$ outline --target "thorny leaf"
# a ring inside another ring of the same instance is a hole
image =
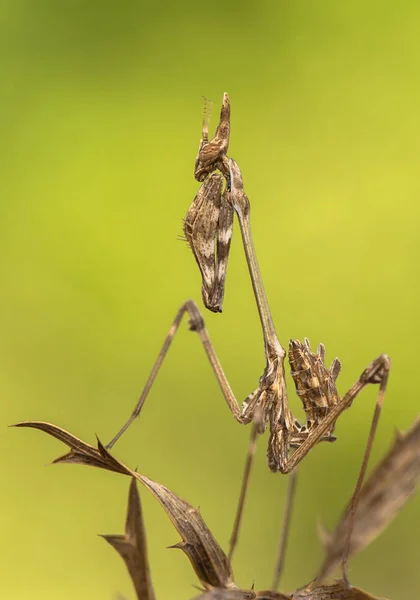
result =
[[[16,427],[26,427],[38,429],[54,437],[70,447],[70,452],[54,460],[52,464],[59,463],[66,463],[81,464],[100,468],[127,475],[131,475],[131,471],[121,463],[112,457],[98,439],[98,448],[91,446],[65,430],[47,422],[37,421],[24,421],[13,425]]]
[[[196,597],[192,600],[252,600],[256,598],[256,593],[252,590],[244,590],[236,589],[230,590],[219,588],[208,591]]]
[[[134,586],[138,600],[155,600],[155,596],[152,584],[148,560],[146,536],[139,493],[137,489],[136,479],[132,478],[130,486],[125,531],[125,535],[101,535],[117,551],[124,561]]]
[[[325,586],[320,586],[312,589],[302,588],[293,593],[290,600],[387,600],[375,597],[358,588],[352,587],[349,590],[344,583],[341,581],[336,584]]]
[[[182,549],[187,555],[198,577],[205,587],[234,587],[231,568],[227,557],[211,533],[198,511],[185,501],[177,496],[169,489],[143,476],[137,475],[143,483],[161,503],[183,540],[171,547]]]
[[[256,596],[258,600],[290,600],[290,596],[287,596],[283,594],[277,592],[266,590],[267,591],[263,591],[257,592],[257,596]]]
[[[255,593],[251,590],[237,590],[215,589],[194,598],[193,600],[246,600],[250,599],[261,600],[387,600],[374,597],[358,588],[353,587],[348,590],[342,581],[337,584],[317,587],[313,589],[309,589],[306,587],[300,589],[290,595],[286,595],[272,591],[262,591]]]
[[[211,533],[198,511],[167,488],[160,484],[130,469],[122,463],[115,460],[98,439],[98,448],[91,446],[65,430],[49,423],[38,421],[25,421],[14,425],[18,427],[29,427],[41,430],[58,439],[70,447],[70,452],[52,462],[82,464],[105,469],[119,473],[128,475],[137,479],[149,490],[162,505],[183,540],[174,546],[183,550],[189,559],[198,577],[205,588],[235,588],[232,577],[232,572],[228,559]]]
[[[402,434],[398,433],[392,446],[387,454],[373,471],[362,487],[354,516],[353,527],[350,544],[350,555],[359,552],[381,533],[392,520],[414,492],[416,487],[420,480],[420,420],[417,420],[409,430]],[[347,539],[348,531],[349,515],[348,506],[333,534],[323,532],[322,536],[326,547],[326,556],[318,577],[319,581],[323,580],[341,563]]]

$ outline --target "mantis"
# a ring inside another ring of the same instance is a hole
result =
[[[267,453],[268,465],[272,472],[291,473],[314,446],[320,441],[333,442],[335,425],[342,412],[347,409],[366,386],[373,384],[380,385],[372,422],[360,472],[350,507],[350,532],[353,513],[364,478],[385,394],[390,368],[390,358],[382,353],[368,365],[348,391],[341,398],[336,387],[336,381],[341,369],[341,362],[336,357],[328,368],[325,363],[325,347],[321,343],[314,353],[308,341],[290,340],[287,353],[279,340],[264,289],[251,232],[250,217],[250,202],[244,190],[242,175],[238,163],[227,155],[230,137],[230,100],[225,92],[219,121],[214,137],[209,141],[208,128],[210,113],[204,110],[201,139],[195,165],[194,175],[201,185],[186,215],[183,229],[200,271],[202,280],[202,296],[205,307],[214,312],[221,312],[234,218],[238,220],[245,254],[262,330],[266,365],[257,387],[240,406],[229,384],[206,329],[202,315],[196,303],[188,299],[178,310],[144,388],[131,416],[106,447],[111,448],[140,413],[152,385],[185,313],[188,313],[190,330],[195,331],[200,339],[226,402],[235,420],[242,425],[253,423],[250,448],[254,448],[253,438],[270,428]],[[306,420],[302,424],[295,418],[289,406],[285,377],[285,365],[286,353],[297,394],[301,399]],[[343,564],[344,577],[347,558],[347,551]]]

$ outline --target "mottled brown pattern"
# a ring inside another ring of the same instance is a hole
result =
[[[229,144],[230,132],[230,102],[228,94],[225,93],[223,99],[219,122],[215,135],[211,141],[208,140],[208,116],[205,109],[203,118],[202,137],[200,141],[198,154],[195,162],[194,175],[197,180],[201,182],[212,172],[216,169],[220,170],[228,178],[228,163],[226,157]]]
[[[200,270],[202,278],[202,296],[204,305],[213,312],[222,312],[226,273],[233,227],[233,209],[231,201],[228,161],[226,155],[229,143],[230,125],[230,104],[229,97],[225,93],[221,111],[220,120],[214,137],[209,143],[208,138],[208,117],[206,110],[204,115],[202,136],[196,161],[194,175],[198,181],[203,182],[186,215],[183,228],[186,239],[193,253]],[[223,182],[225,178],[227,183],[223,191]],[[217,169],[220,173],[213,173]]]
[[[220,230],[220,218],[225,219],[225,209],[221,212],[223,184],[223,176],[219,173],[212,173],[204,182],[200,188],[189,209],[184,220],[183,230],[187,241],[193,253],[200,270],[202,278],[202,295],[205,306],[215,312],[221,310],[220,293],[218,289],[218,273],[219,265],[217,247]]]
[[[301,399],[306,416],[306,423],[301,432],[307,431],[321,423],[329,413],[332,407],[336,405],[340,399],[336,389],[334,377],[324,364],[325,351],[324,346],[320,345],[316,355],[311,349],[309,342],[306,338],[303,344],[298,340],[290,340],[288,357],[291,370],[291,374],[295,384],[297,394]],[[330,429],[325,432],[321,439],[331,441],[336,440],[332,435],[336,423],[333,423]]]

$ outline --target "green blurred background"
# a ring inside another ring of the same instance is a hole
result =
[[[214,100],[213,132],[224,90],[229,92],[232,104],[231,155],[240,163],[252,208],[253,229],[260,265],[281,341],[308,336],[314,345],[323,340],[330,361],[338,354],[344,365],[338,388],[343,394],[373,357],[387,351],[393,362],[389,390],[374,449],[374,462],[388,449],[396,427],[406,430],[418,413],[419,179],[419,113],[420,5],[415,2],[316,1],[196,2],[5,0],[0,4],[1,102],[0,348],[2,515],[0,521],[2,565],[1,596],[10,599],[111,599],[118,593],[135,597],[123,563],[96,534],[123,532],[128,479],[80,467],[43,467],[65,450],[61,444],[35,431],[5,429],[6,425],[24,419],[50,420],[93,442],[95,433],[107,442],[132,410],[177,308],[189,296],[201,301],[199,274],[190,251],[177,239],[185,213],[198,188],[192,172],[201,129],[202,94]],[[183,326],[139,420],[116,447],[117,456],[201,508],[204,518],[225,549],[230,535],[249,431],[232,420],[197,339]],[[315,527],[319,520],[332,527],[353,489],[372,414],[376,390],[370,388],[339,421],[336,445],[319,445],[302,464],[283,589],[291,590],[313,578],[323,556]],[[205,314],[208,328],[238,400],[254,389],[264,366],[261,335],[239,235],[235,228],[223,315]],[[265,460],[266,436],[261,439],[234,570],[238,584],[262,589],[271,583],[288,478],[269,473]],[[351,563],[351,581],[373,593],[397,600],[419,590],[419,499],[414,499],[381,537]],[[182,552],[164,549],[180,539],[159,505],[142,490],[156,597],[184,600],[194,595],[195,576]],[[302,415],[299,403],[290,386],[293,410]]]

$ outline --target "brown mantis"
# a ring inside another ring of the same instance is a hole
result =
[[[258,386],[240,406],[227,380],[205,327],[203,318],[195,302],[188,300],[180,308],[173,322],[138,402],[129,419],[108,445],[110,449],[139,414],[184,314],[188,312],[190,329],[198,334],[228,406],[236,420],[243,425],[254,421],[255,433],[263,433],[268,426],[270,431],[267,454],[269,469],[289,474],[319,441],[334,441],[334,427],[339,416],[368,384],[380,384],[372,423],[362,465],[351,505],[355,505],[363,482],[385,392],[391,362],[386,354],[382,354],[372,361],[344,396],[340,397],[336,388],[336,380],[342,366],[336,357],[329,368],[325,364],[325,348],[322,343],[314,353],[308,341],[290,340],[288,358],[297,393],[302,402],[307,422],[303,425],[294,417],[289,406],[286,387],[284,362],[286,353],[278,338],[264,289],[251,234],[249,200],[244,190],[241,171],[237,163],[227,156],[230,133],[230,99],[225,93],[218,127],[212,140],[208,140],[208,115],[204,112],[202,136],[195,165],[195,176],[202,184],[185,218],[184,233],[194,255],[202,276],[202,295],[205,306],[214,312],[221,312],[234,215],[238,218],[244,249],[263,333],[266,365]]]

